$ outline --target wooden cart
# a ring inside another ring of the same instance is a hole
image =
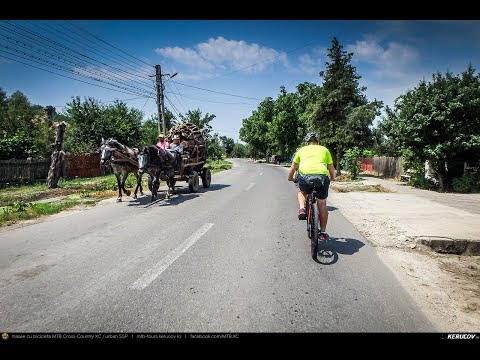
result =
[[[211,168],[205,167],[207,158],[207,143],[203,131],[194,124],[190,123],[181,123],[169,130],[168,134],[166,134],[166,140],[171,143],[173,135],[180,135],[180,141],[184,148],[182,157],[184,165],[183,173],[175,172],[175,179],[179,181],[186,181],[188,184],[190,192],[197,192],[199,184],[199,176],[202,180],[202,184],[204,188],[210,187],[211,181]]]

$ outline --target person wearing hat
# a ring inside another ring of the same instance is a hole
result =
[[[183,152],[183,146],[180,141],[180,135],[176,134],[174,136],[173,134],[172,141],[173,141],[170,145],[170,150],[172,150],[176,151],[180,154],[184,153]]]
[[[180,135],[177,134],[173,135],[172,140],[173,141],[170,145],[170,151],[179,153],[176,155],[177,163],[177,168],[178,166],[179,168],[182,157],[181,156],[183,153],[183,146],[180,141]]]
[[[170,143],[164,139],[164,134],[162,133],[160,133],[157,138],[157,141],[156,146],[165,150],[169,149],[170,147]]]

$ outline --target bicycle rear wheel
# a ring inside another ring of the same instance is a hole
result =
[[[317,260],[318,248],[319,228],[318,213],[318,209],[317,204],[313,203],[311,207],[311,228],[310,233],[311,237],[311,253],[312,259]]]
[[[312,235],[311,230],[312,229],[311,224],[311,205],[310,207],[311,201],[311,196],[312,195],[308,194],[306,200],[305,209],[306,213],[307,227],[307,233],[309,238],[311,239]]]

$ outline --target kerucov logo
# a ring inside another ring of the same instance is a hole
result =
[[[478,339],[477,334],[447,334],[446,340],[447,339],[460,339],[465,340]]]

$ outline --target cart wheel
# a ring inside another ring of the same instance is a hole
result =
[[[204,188],[209,188],[211,183],[211,172],[209,168],[204,168],[202,172],[201,179],[202,177],[202,184]]]
[[[199,179],[198,173],[195,171],[194,170],[191,176],[190,176],[188,181],[189,189],[191,193],[194,193],[198,191]]]

